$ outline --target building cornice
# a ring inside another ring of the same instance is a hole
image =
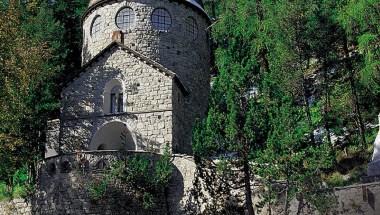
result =
[[[204,9],[188,1],[184,0],[171,0],[169,1],[173,1],[184,4],[185,5],[200,13],[207,21],[210,25],[211,23],[211,19],[205,11]],[[91,12],[97,8],[102,6],[105,4],[112,2],[117,2],[120,0],[101,0],[97,2],[90,5],[84,13],[82,17],[82,24],[85,19]]]

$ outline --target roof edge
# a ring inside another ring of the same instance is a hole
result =
[[[171,1],[175,1],[179,3],[182,3],[194,9],[202,14],[210,25],[212,23],[211,19],[208,15],[203,8],[185,0],[169,0]],[[89,6],[84,13],[81,18],[81,22],[83,23],[84,19],[95,9],[98,7],[99,7],[108,2],[113,2],[118,0],[101,0]]]
[[[102,56],[112,48],[115,47],[119,47],[131,54],[137,59],[142,62],[151,67],[154,69],[156,69],[160,72],[161,72],[170,77],[175,81],[182,92],[184,96],[188,96],[190,93],[189,91],[182,82],[176,73],[168,69],[159,63],[134,50],[123,44],[115,41],[111,43],[105,48],[100,52],[93,57],[86,63],[82,66],[80,70],[77,72],[76,77],[80,75],[83,72],[95,62],[99,59],[98,58]],[[64,88],[66,88],[73,80],[69,81]]]

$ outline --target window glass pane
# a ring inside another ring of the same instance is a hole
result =
[[[121,92],[118,97],[118,112],[123,112],[123,95]]]
[[[114,86],[111,90],[111,93],[116,94],[117,94],[122,92],[122,89],[120,85],[118,85]]]
[[[132,29],[135,23],[135,14],[132,8],[126,7],[128,8],[124,8],[118,12],[116,19],[116,24],[120,29],[125,31],[126,30]]]
[[[96,16],[94,20],[91,27],[91,35],[93,38],[97,38],[100,35],[101,31],[101,18],[100,16]]]
[[[116,94],[113,94],[112,92],[111,97],[110,112],[112,113],[116,113],[117,103],[116,98]]]
[[[198,26],[194,18],[190,17],[189,16],[186,20],[185,26],[186,30],[185,28],[185,34],[191,36],[194,41],[197,38],[198,34]]]
[[[164,31],[168,30],[171,26],[172,25],[172,21],[171,17],[169,13],[166,9],[160,8],[158,8],[153,11],[151,19],[152,24],[157,30]]]

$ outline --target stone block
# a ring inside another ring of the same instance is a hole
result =
[[[367,175],[370,176],[380,176],[380,160],[376,160],[378,161],[373,161],[369,163],[368,164]]]

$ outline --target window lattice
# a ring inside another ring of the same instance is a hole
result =
[[[116,18],[116,23],[117,27],[124,31],[127,30],[131,29],[134,26],[135,22],[135,14],[132,8],[127,7],[119,11]]]
[[[164,31],[168,30],[171,26],[172,25],[172,21],[171,17],[169,13],[166,9],[160,8],[156,9],[155,9],[152,14],[151,19],[152,24],[157,30]]]
[[[111,91],[110,100],[110,112],[113,113],[119,113],[123,112],[123,95],[121,86],[117,85],[118,86],[113,87]]]
[[[186,35],[190,35],[194,41],[197,38],[198,34],[198,26],[195,19],[191,17],[188,17],[186,20],[186,32],[185,30]]]
[[[96,16],[94,20],[91,27],[91,36],[95,38],[97,38],[101,32],[101,18],[100,16]]]

